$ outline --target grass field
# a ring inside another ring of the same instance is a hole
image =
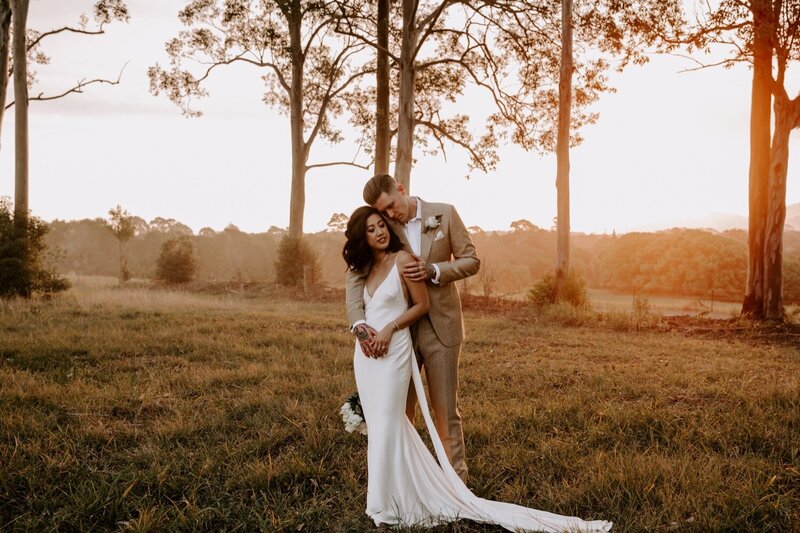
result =
[[[351,344],[341,303],[182,293],[79,282],[69,293],[49,301],[0,302],[0,530],[86,530],[367,531],[374,528],[364,513],[366,490],[366,437],[345,433],[337,409],[354,388]],[[510,312],[467,311],[468,336],[461,362],[461,399],[472,489],[480,496],[582,517],[614,520],[616,531],[800,531],[800,347],[794,336],[752,335],[746,325],[737,324],[726,334],[706,334],[708,326],[634,331],[583,321],[581,327],[518,308]],[[463,522],[433,531],[500,531],[496,528]]]

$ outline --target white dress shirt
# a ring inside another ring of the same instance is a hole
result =
[[[420,211],[420,201],[418,197],[413,197],[415,204],[415,212],[412,218],[408,220],[404,226],[407,240],[414,254],[418,257],[420,256],[421,247],[422,221]],[[433,263],[435,274],[431,281],[433,283],[437,285],[439,284],[440,272],[439,266]]]
[[[413,217],[407,221],[404,226],[407,240],[414,254],[419,257],[420,253],[421,245],[422,221],[419,208],[420,204],[418,198],[414,198],[415,202],[415,213]]]

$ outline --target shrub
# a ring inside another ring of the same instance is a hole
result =
[[[562,281],[560,288],[555,273],[548,273],[540,280],[535,283],[528,293],[528,298],[536,307],[542,307],[558,303],[566,303],[578,308],[586,307],[588,303],[585,280],[578,275],[574,270],[570,270]]]
[[[540,315],[545,322],[550,323],[556,323],[565,326],[579,327],[592,325],[597,322],[597,314],[585,306],[574,306],[566,302],[559,302],[542,307]]]
[[[633,324],[637,330],[646,328],[651,325],[655,317],[652,312],[652,307],[646,294],[634,294],[632,305],[633,309],[632,316]]]
[[[160,256],[157,261],[156,277],[166,283],[171,285],[187,283],[193,279],[196,271],[197,266],[194,253],[194,248],[192,242],[188,236],[183,236],[169,239],[162,244]]]
[[[601,323],[617,331],[639,331],[656,329],[660,328],[664,325],[663,316],[659,313],[654,311],[653,307],[646,294],[639,293],[633,296],[631,311],[613,310],[597,313],[597,320]]]
[[[297,287],[304,287],[316,285],[320,282],[320,271],[317,253],[302,237],[287,235],[282,238],[279,244],[275,265],[276,275],[276,282],[284,286]]]
[[[17,226],[9,198],[0,198],[0,296],[6,297],[15,296],[29,297],[36,292],[48,294],[63,291],[69,288],[69,281],[60,277],[45,256],[47,248],[44,238],[49,228],[47,223],[36,217],[28,216],[26,228],[20,230]]]
[[[131,273],[128,267],[127,249],[126,248],[127,244],[135,235],[135,226],[134,217],[131,215],[119,205],[108,211],[110,218],[106,223],[109,230],[113,233],[119,244],[119,274],[118,276],[120,285],[130,280]]]

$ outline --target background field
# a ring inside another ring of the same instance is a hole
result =
[[[337,409],[353,390],[352,345],[341,304],[321,294],[301,300],[234,293],[207,295],[138,288],[118,289],[101,281],[79,280],[70,292],[50,301],[0,302],[0,529],[303,531],[365,531],[373,527],[364,513],[366,482],[366,438],[345,433]],[[712,323],[701,319],[628,321],[620,314],[605,320],[562,312],[539,313],[516,307],[494,312],[467,309],[468,338],[461,362],[461,396],[472,488],[478,495],[562,513],[614,520],[616,531],[800,531],[800,341],[795,330],[763,330],[743,322]],[[500,531],[496,528],[462,522],[436,531]]]

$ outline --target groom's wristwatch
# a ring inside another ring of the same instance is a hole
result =
[[[434,280],[436,277],[437,272],[435,267],[431,264],[427,264],[426,267],[426,280]]]

